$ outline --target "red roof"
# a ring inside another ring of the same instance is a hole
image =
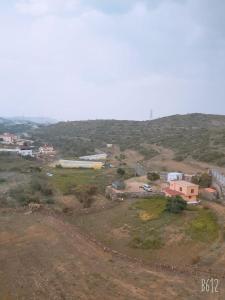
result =
[[[184,194],[178,191],[173,190],[169,188],[166,188],[164,191],[165,193],[171,195],[171,196],[175,196],[180,195],[178,196],[183,196]]]

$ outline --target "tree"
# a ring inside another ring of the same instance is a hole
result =
[[[82,203],[84,208],[90,208],[94,200],[94,196],[97,194],[98,188],[96,186],[92,185],[88,185],[86,186],[80,186],[75,189],[75,193],[74,193],[78,199],[80,203]]]
[[[120,168],[119,169],[118,167],[117,172],[120,176],[124,176],[126,172],[125,171],[124,169]]]
[[[205,188],[210,187],[212,184],[212,176],[207,173],[204,173],[200,175],[193,176],[192,181],[192,183],[200,185],[200,187]]]
[[[168,198],[165,211],[172,213],[176,213],[176,214],[181,212],[186,209],[187,205],[187,202],[183,200],[180,196],[176,196],[174,197]]]
[[[157,173],[153,172],[149,172],[147,175],[148,180],[153,181],[155,181],[160,179],[160,175]]]

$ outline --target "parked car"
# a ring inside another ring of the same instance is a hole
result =
[[[144,190],[148,192],[153,192],[153,190],[151,186],[147,184],[144,184],[143,187]]]

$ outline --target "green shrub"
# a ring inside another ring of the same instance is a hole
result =
[[[187,202],[183,200],[180,196],[177,196],[173,197],[169,198],[168,197],[166,206],[165,210],[168,212],[172,213],[176,213],[176,214],[181,212],[187,208]]]
[[[148,180],[153,181],[155,181],[160,179],[160,175],[157,173],[153,172],[149,172],[147,175]]]

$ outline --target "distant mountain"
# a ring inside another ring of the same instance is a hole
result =
[[[183,160],[186,158],[191,157],[199,161],[203,161],[225,166],[225,116],[221,115],[191,114],[185,115],[176,115],[162,118],[151,121],[130,121],[108,120],[80,121],[68,122],[64,122],[42,127],[34,131],[34,135],[41,143],[48,142],[54,145],[64,154],[70,156],[76,156],[85,155],[93,152],[95,148],[99,148],[106,143],[118,144],[122,150],[129,149],[135,149],[142,153],[147,153],[144,144],[157,144],[174,150],[176,160]]]
[[[10,120],[17,123],[21,124],[28,123],[45,124],[53,124],[59,122],[56,120],[51,118],[43,117],[31,117],[15,116],[17,117],[13,117],[7,118]]]
[[[8,132],[16,134],[20,134],[31,131],[38,128],[39,125],[33,122],[29,121],[21,121],[11,118],[13,119],[4,118],[0,117],[0,134],[5,133],[3,132]]]

